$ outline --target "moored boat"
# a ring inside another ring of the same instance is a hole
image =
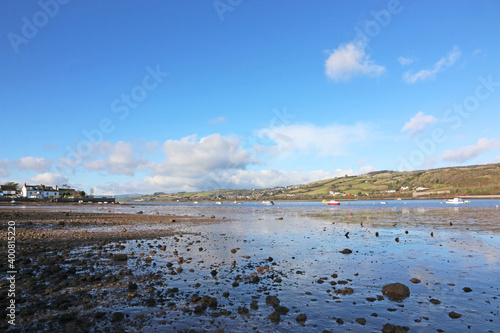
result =
[[[274,205],[274,202],[273,201],[265,200],[263,202],[262,200],[262,205]]]
[[[455,198],[453,199],[449,199],[445,200],[445,203],[450,204],[464,204],[466,203],[463,199],[459,198]]]
[[[340,205],[340,202],[338,202],[334,200],[331,200],[326,202],[328,205]]]

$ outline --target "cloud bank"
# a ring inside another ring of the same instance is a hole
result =
[[[352,77],[358,75],[379,76],[385,72],[385,67],[377,64],[366,54],[365,50],[366,44],[360,45],[360,43],[351,42],[340,46],[331,52],[325,63],[325,71],[327,76],[337,81],[347,81]]]

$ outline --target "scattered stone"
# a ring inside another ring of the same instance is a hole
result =
[[[437,299],[430,299],[430,302],[433,304],[437,304],[435,305],[441,304],[441,301]]]
[[[387,296],[390,300],[395,301],[400,301],[410,296],[410,289],[405,285],[401,283],[393,283],[385,285],[384,285],[382,289],[382,293]]]
[[[113,256],[113,260],[116,261],[126,261],[128,258],[127,254],[114,254]]]
[[[253,300],[250,305],[250,308],[254,310],[258,310],[259,308],[257,300]]]
[[[468,287],[464,287],[463,290],[464,292],[469,293],[467,292],[472,292],[472,289]]]
[[[336,322],[340,325],[344,324],[344,320],[342,318],[338,318],[337,317]]]
[[[248,308],[244,307],[238,307],[238,310],[237,310],[239,314],[248,314],[249,312]]]
[[[449,317],[453,319],[457,319],[461,317],[462,315],[453,311],[449,313]]]
[[[143,211],[138,211],[137,214],[143,214]]]
[[[283,217],[279,217],[277,218],[275,219],[277,220],[283,220]]]
[[[124,313],[122,312],[114,312],[112,315],[112,319],[111,317],[112,322],[119,321],[120,321],[124,319]]]
[[[420,280],[416,278],[413,278],[409,281],[415,284],[417,284],[421,283],[421,280]]]
[[[336,288],[335,293],[345,295],[349,295],[353,293],[355,291],[351,288],[347,287],[343,289],[337,289]]]
[[[382,331],[384,333],[405,333],[409,331],[409,329],[408,327],[404,327],[387,323],[387,324],[384,325]]]
[[[345,250],[340,251],[340,253],[345,254],[351,254],[352,252],[353,251],[347,248],[343,249]]]
[[[296,317],[296,321],[300,323],[305,323],[303,322],[307,321],[307,316],[304,314],[300,314]]]
[[[231,249],[231,253],[235,254],[237,251],[237,249]]]
[[[215,216],[213,215],[210,216],[211,219],[215,219]]]
[[[267,296],[266,299],[266,304],[273,306],[274,308],[280,305],[280,301],[277,296]]]
[[[269,316],[269,319],[273,322],[280,322],[281,318],[280,319],[280,314],[277,312],[276,311],[272,312]]]
[[[366,323],[366,319],[364,318],[356,318],[355,321],[361,325],[363,325],[363,327]]]
[[[397,238],[396,236],[395,241],[398,242],[400,241],[398,236]]]
[[[284,306],[276,306],[275,309],[275,311],[283,315],[285,315],[289,312],[289,308],[288,308]]]

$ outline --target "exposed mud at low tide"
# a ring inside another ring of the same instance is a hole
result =
[[[17,325],[13,328],[2,322],[2,328],[24,331],[110,332],[121,331],[159,332],[163,331],[224,332],[342,332],[403,331],[418,332],[441,331],[495,332],[500,323],[500,237],[493,225],[499,220],[500,211],[492,209],[482,209],[453,215],[454,211],[428,210],[423,214],[416,211],[356,211],[300,212],[285,209],[249,208],[244,209],[204,207],[175,211],[176,215],[167,215],[159,207],[111,207],[111,213],[2,211],[2,221],[16,220],[18,240]],[[382,288],[396,281],[409,288],[409,294],[395,301]],[[7,298],[2,284],[2,310]]]

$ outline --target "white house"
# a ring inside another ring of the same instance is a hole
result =
[[[424,191],[429,190],[429,188],[423,187],[419,187],[415,189],[417,190],[415,191]]]
[[[59,196],[59,190],[57,184],[55,190],[54,188],[50,186],[46,186],[42,184],[38,185],[26,185],[26,183],[25,182],[21,190],[21,196],[23,197],[32,198],[36,198],[40,199]]]
[[[0,196],[15,196],[17,192],[16,186],[14,185],[0,185]]]

